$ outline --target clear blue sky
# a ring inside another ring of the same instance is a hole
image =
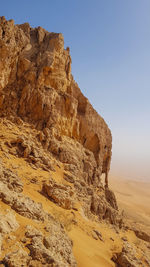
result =
[[[112,173],[135,178],[150,178],[150,0],[49,0],[17,0],[6,0],[1,2],[0,15],[4,15],[8,19],[14,19],[16,24],[28,22],[34,27],[41,26],[50,31],[63,33],[65,40],[65,46],[69,46],[71,50],[72,62],[72,70],[74,77],[82,91],[89,99],[95,108],[104,118],[108,124],[112,132],[113,138],[113,150]]]

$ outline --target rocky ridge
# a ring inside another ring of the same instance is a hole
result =
[[[116,232],[123,227],[123,220],[118,208],[114,193],[109,188],[108,179],[111,157],[112,140],[111,133],[103,118],[98,115],[91,105],[86,97],[82,94],[71,73],[71,60],[69,48],[64,49],[64,42],[62,34],[50,33],[40,27],[34,29],[27,23],[20,25],[15,25],[13,20],[7,21],[4,17],[0,17],[0,130],[0,204],[2,208],[0,215],[2,223],[0,227],[0,251],[1,263],[6,266],[76,266],[76,260],[72,252],[73,244],[68,235],[70,225],[79,226],[78,217],[80,213],[82,219],[94,221],[99,224],[104,220],[113,226]],[[93,230],[92,237],[96,240],[104,241],[99,230]],[[120,265],[120,254],[116,254],[115,259]],[[105,180],[103,185],[102,176],[104,172]],[[9,240],[11,248],[5,245]],[[121,253],[121,249],[116,253]]]

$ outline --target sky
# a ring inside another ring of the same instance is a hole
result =
[[[72,72],[74,77],[85,96],[87,97],[97,111],[105,120],[111,130],[113,138],[111,173],[117,176],[136,179],[150,179],[150,0],[45,0],[43,1],[39,0],[7,0],[1,1],[0,16],[4,16],[8,19],[13,19],[17,25],[28,21],[32,27],[41,26],[51,32],[59,32],[63,33],[65,41],[65,47],[70,46],[72,61]]]

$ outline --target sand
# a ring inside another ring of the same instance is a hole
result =
[[[120,209],[124,210],[124,213],[127,218],[127,219],[132,220],[136,223],[143,225],[143,227],[146,227],[150,229],[150,183],[149,181],[137,180],[131,180],[124,178],[110,176],[110,185],[113,190],[115,193],[119,207]]]

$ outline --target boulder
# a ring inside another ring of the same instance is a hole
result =
[[[74,201],[75,193],[73,189],[69,186],[56,183],[51,180],[49,184],[44,183],[43,186],[42,192],[47,195],[49,199],[61,207],[65,209],[72,209]]]

